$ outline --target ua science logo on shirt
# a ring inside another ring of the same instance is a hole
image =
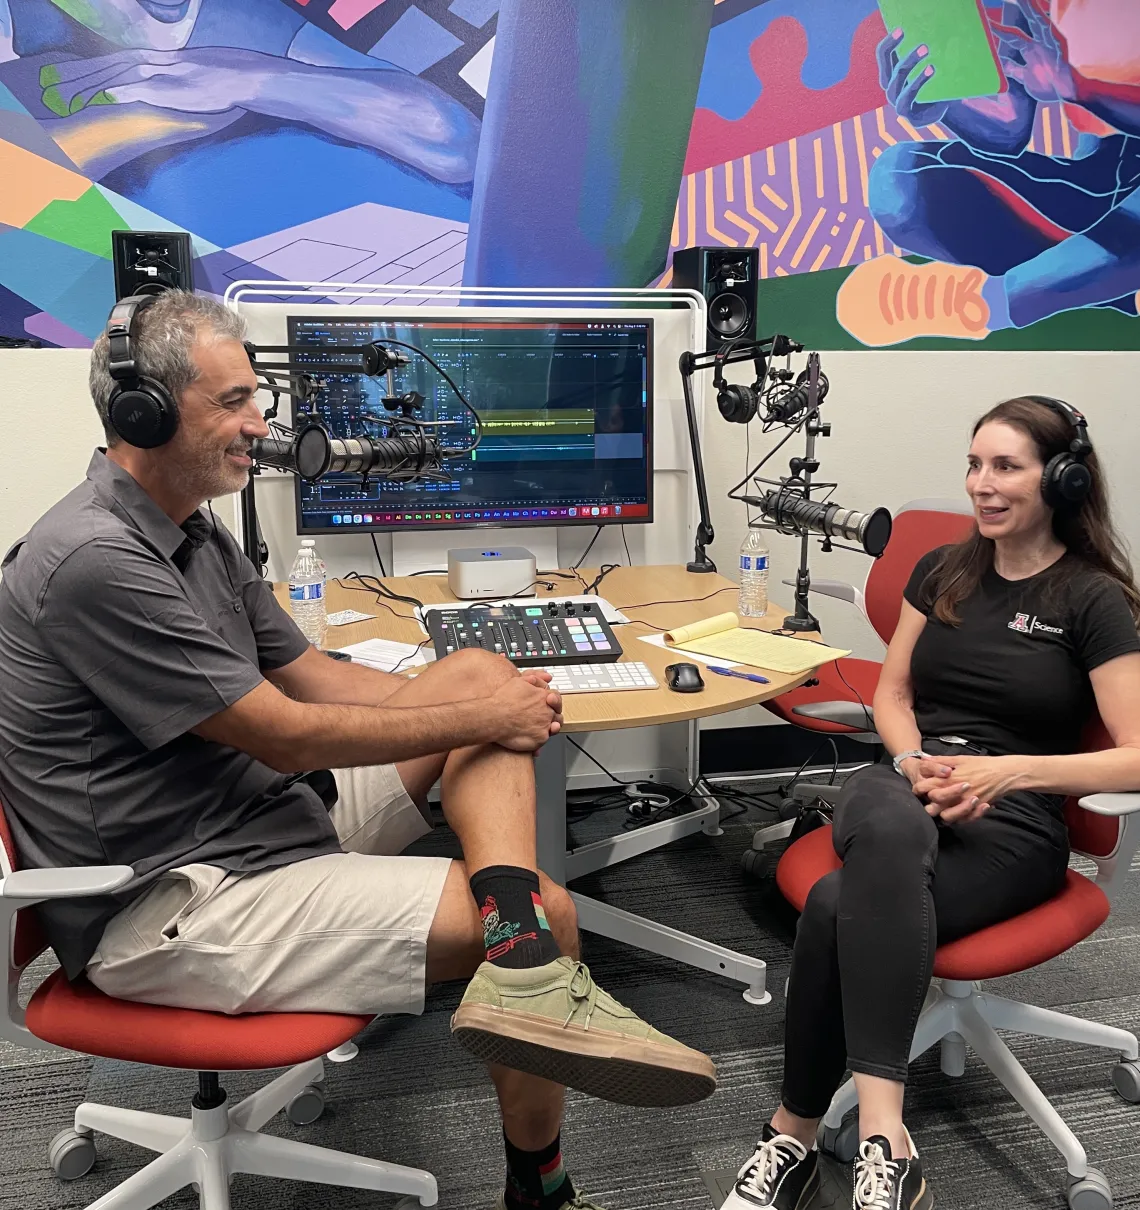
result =
[[[1038,631],[1059,635],[1064,633],[1062,628],[1051,626],[1039,621],[1037,617],[1024,613],[1017,613],[1012,621],[1007,624],[1009,629],[1028,634]]]

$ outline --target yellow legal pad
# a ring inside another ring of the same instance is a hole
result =
[[[666,647],[679,647],[696,653],[752,666],[760,669],[791,674],[807,671],[835,659],[849,655],[850,651],[830,647],[817,642],[775,635],[764,630],[741,627],[738,614],[729,612],[686,626],[672,629],[664,634]]]

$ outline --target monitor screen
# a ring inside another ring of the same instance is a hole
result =
[[[481,418],[484,435],[474,452],[444,463],[444,482],[401,483],[341,474],[310,482],[296,479],[298,533],[342,533],[348,530],[399,531],[444,528],[643,523],[652,521],[652,320],[595,320],[364,318],[290,316],[288,322],[289,344],[313,347],[293,356],[316,366],[354,346],[392,338],[423,349],[448,372]],[[385,379],[335,373],[324,378],[314,406],[333,436],[385,436],[388,413],[379,400],[388,390]],[[408,365],[393,372],[395,394],[415,390],[425,397],[419,418],[453,422],[443,433],[444,444],[460,448],[473,434],[470,415],[434,367],[413,352]]]

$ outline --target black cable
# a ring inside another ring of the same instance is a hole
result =
[[[428,363],[432,365],[448,384],[474,420],[476,428],[475,440],[466,448],[452,450],[447,453],[452,457],[470,453],[479,445],[483,432],[483,421],[451,377],[432,357],[423,350],[412,344],[392,338],[384,337],[377,343],[384,344],[392,344],[409,349],[423,357]]]
[[[632,567],[632,560],[628,546],[624,523],[620,528],[623,545],[625,552],[628,566]]]
[[[382,577],[387,577],[387,573],[379,550],[375,532],[370,532],[371,540]]]
[[[875,727],[872,713],[856,688],[850,684],[842,670],[840,659],[835,659],[834,664],[836,672],[844,685],[857,699],[863,711],[868,731],[875,732]]]
[[[602,525],[598,525],[587,546],[577,561],[571,565],[571,570],[576,571],[579,569],[595,543],[602,530]]]
[[[721,593],[730,591],[737,592],[739,587],[734,584],[715,590],[711,593],[699,598],[686,598],[682,599],[653,601],[629,605],[622,605],[620,610],[624,613],[631,609],[647,608],[653,606],[675,604],[690,604],[708,600],[712,597]],[[652,624],[642,623],[646,625]]]
[[[728,499],[739,499],[736,493],[749,482],[770,459],[794,436],[800,431],[808,419],[807,414],[791,427],[787,433],[752,469],[748,471],[743,479],[727,492]]]
[[[603,564],[600,568],[597,576],[585,587],[584,592],[587,596],[591,593],[597,595],[599,586],[606,576],[618,568],[621,564]]]

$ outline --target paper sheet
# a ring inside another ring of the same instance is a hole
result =
[[[759,629],[741,627],[736,613],[725,613],[664,633],[664,644],[668,649],[681,650],[681,643],[688,652],[751,666],[764,670],[792,674],[808,671],[832,660],[849,655],[851,651],[830,647],[814,641],[781,636]]]
[[[374,618],[378,615],[363,612],[353,609],[347,609],[327,614],[327,623],[331,626],[340,626]]]
[[[684,649],[665,645],[665,635],[659,634],[644,636],[639,636],[642,641],[660,648],[665,648],[671,655],[684,656],[707,666],[715,664],[717,666],[730,668],[738,666],[735,661],[720,659],[713,659],[708,656]]]
[[[354,662],[384,671],[403,670],[428,664],[428,656],[424,648],[405,643],[381,639],[371,639],[342,647],[338,649],[348,654]]]
[[[571,603],[575,604],[592,603],[599,607],[605,620],[612,625],[627,623],[631,620],[604,598],[592,595],[580,594],[578,595],[541,597],[535,596],[500,599],[485,599],[451,602],[444,604],[429,604],[424,607],[424,613],[433,610],[452,609],[475,605],[518,605],[531,608],[537,604],[546,605],[552,603]]]

